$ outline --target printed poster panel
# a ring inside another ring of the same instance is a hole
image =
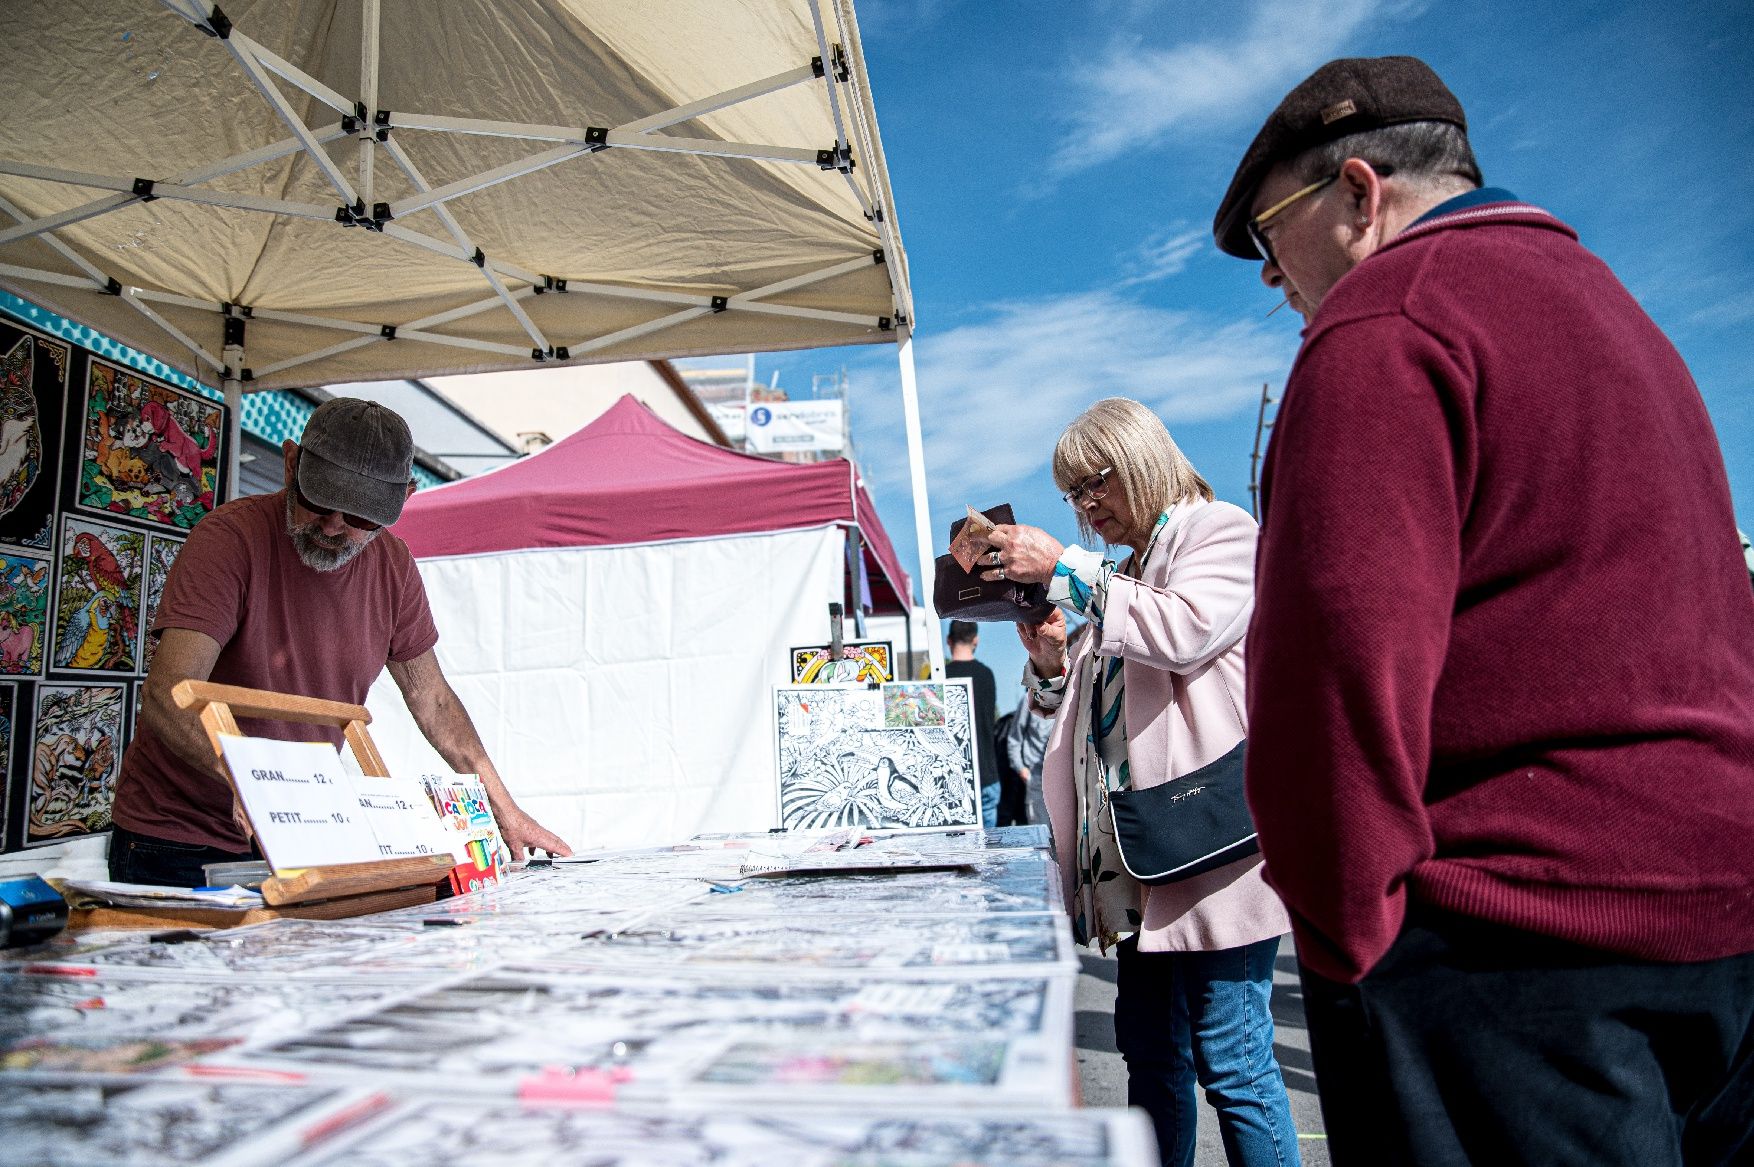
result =
[[[51,567],[49,560],[10,552],[0,552],[0,675],[38,677],[43,673],[48,638]]]
[[[11,785],[10,781],[13,747],[19,731],[18,704],[18,686],[15,682],[0,683],[0,852],[6,849],[7,832]]]
[[[840,660],[831,660],[832,645],[816,645],[791,648],[793,684],[846,683],[878,683],[895,680],[893,669],[894,650],[892,641],[870,641],[866,642],[842,642]]]
[[[110,829],[112,797],[122,755],[122,733],[127,686],[118,683],[82,685],[44,684],[37,686],[35,745],[28,796],[28,817],[23,841],[27,847],[54,843]]]
[[[979,824],[978,774],[972,728],[972,687],[966,679],[926,683],[888,683],[877,687],[801,686],[775,688],[781,826],[791,830],[856,826],[879,828],[934,828]]]
[[[182,547],[182,540],[153,535],[148,540],[142,617],[140,621],[140,645],[138,657],[141,673],[149,672],[156,649],[157,639],[149,634],[161,600],[170,569]]]
[[[141,616],[142,582],[147,536],[139,531],[69,517],[64,519],[51,662],[51,669],[106,674],[134,674],[137,670],[137,647]]]
[[[0,319],[0,543],[45,552],[52,550],[58,474],[61,463],[61,429],[71,348]]]
[[[224,415],[220,404],[93,357],[89,361],[81,431],[81,465],[77,499],[79,506],[186,532],[216,505]]]

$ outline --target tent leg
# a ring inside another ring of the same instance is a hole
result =
[[[904,325],[898,328],[898,355],[908,449],[915,527],[919,558],[921,598],[923,604],[931,605],[934,584],[934,556],[923,452],[923,447],[911,329]],[[926,636],[932,679],[942,679],[944,675],[944,649],[941,635],[934,632]]]
[[[225,319],[225,344],[221,354],[224,363],[222,387],[228,411],[228,420],[224,461],[224,497],[227,501],[238,498],[240,485],[239,474],[242,459],[241,438],[242,433],[241,420],[243,398],[244,346],[245,322],[242,317],[228,315]]]

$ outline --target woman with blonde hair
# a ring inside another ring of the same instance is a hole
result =
[[[1039,626],[1018,626],[1029,660],[1023,681],[1038,709],[1057,712],[1043,767],[1043,785],[1070,910],[1080,939],[1118,948],[1115,1040],[1129,1067],[1129,1102],[1152,1115],[1164,1164],[1193,1164],[1197,1081],[1218,1113],[1222,1141],[1231,1164],[1297,1164],[1300,1156],[1282,1076],[1274,1056],[1270,993],[1279,938],[1290,929],[1285,907],[1263,880],[1259,854],[1182,881],[1146,887],[1131,876],[1118,857],[1109,794],[1173,782],[1228,753],[1245,736],[1243,636],[1251,613],[1256,524],[1245,511],[1221,501],[1180,451],[1159,418],[1136,400],[1099,400],[1068,426],[1054,452],[1053,473],[1087,538],[1132,552],[1124,566],[1099,551],[1063,546],[1039,527],[998,527],[988,577],[1047,583],[1057,611]],[[1089,629],[1068,657],[1065,612],[1087,619]]]

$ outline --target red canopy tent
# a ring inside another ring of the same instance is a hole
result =
[[[727,450],[681,434],[631,395],[625,396],[591,424],[536,454],[490,473],[417,493],[393,529],[419,558],[544,548],[627,545],[812,528],[833,524],[858,530],[874,615],[906,614],[910,583],[853,464],[844,458],[812,464],[785,464]]]

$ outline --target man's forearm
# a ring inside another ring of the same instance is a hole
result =
[[[144,687],[140,717],[142,722],[175,756],[192,770],[229,789],[230,783],[226,772],[222,767],[204,727],[192,712],[178,707],[172,697],[170,683],[156,683],[149,678]]]

